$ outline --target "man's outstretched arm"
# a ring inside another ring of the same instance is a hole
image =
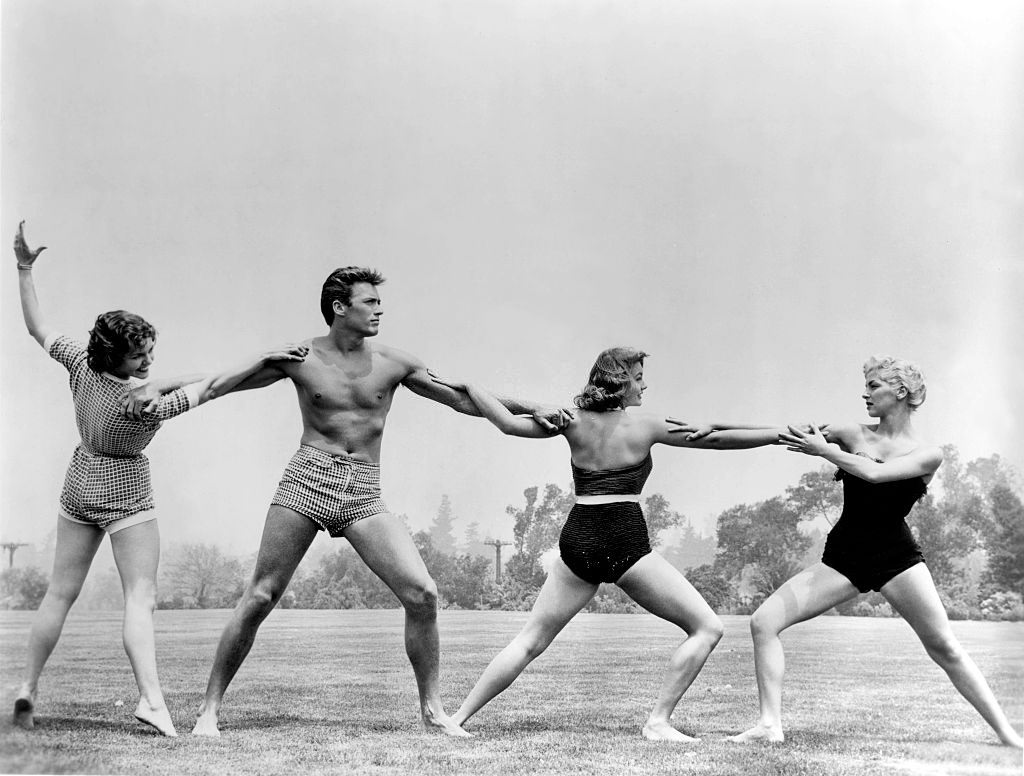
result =
[[[479,417],[483,415],[466,391],[457,390],[434,380],[424,364],[414,360],[410,373],[401,383],[410,390],[419,395],[450,407],[460,413]],[[571,413],[566,409],[521,399],[513,398],[494,394],[498,401],[514,415],[532,415],[535,421],[545,429],[554,432],[565,426],[572,417]]]
[[[152,412],[161,396],[185,385],[208,379],[214,375],[207,373],[200,373],[171,378],[155,379],[126,393],[121,400],[121,408],[124,415],[137,419],[142,419]],[[286,377],[285,373],[276,363],[268,363],[233,387],[222,392],[229,393],[265,387],[270,385]]]

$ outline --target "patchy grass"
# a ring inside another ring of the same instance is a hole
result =
[[[157,612],[157,635],[162,682],[181,738],[163,739],[134,721],[135,686],[120,641],[120,617],[112,613],[74,612],[40,684],[37,729],[28,733],[0,720],[0,771],[8,773],[273,774],[282,773],[437,774],[712,774],[1004,776],[1021,773],[1021,755],[997,745],[994,735],[926,656],[908,627],[901,620],[830,617],[797,626],[785,636],[788,664],[785,704],[788,739],[784,745],[732,746],[724,738],[749,726],[756,718],[756,692],[747,617],[726,617],[726,636],[676,713],[678,727],[703,739],[699,745],[677,746],[647,742],[638,734],[679,631],[649,615],[580,615],[520,680],[470,722],[473,740],[451,740],[420,728],[413,678],[401,645],[401,611],[287,611],[272,614],[227,695],[220,741],[188,736],[227,611]],[[522,625],[525,613],[441,612],[442,678],[448,708],[454,709],[490,659]],[[1024,712],[1024,623],[956,622],[954,630],[982,668],[1011,718],[1019,722]],[[30,613],[1,612],[0,653],[10,709],[23,664]]]

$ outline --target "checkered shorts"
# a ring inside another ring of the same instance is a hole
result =
[[[308,445],[301,445],[287,466],[272,503],[295,511],[309,518],[332,537],[339,537],[345,529],[361,519],[389,511],[380,496],[379,464],[365,462],[340,454],[332,454]]]

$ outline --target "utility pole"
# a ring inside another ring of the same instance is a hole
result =
[[[483,543],[490,546],[494,546],[496,551],[495,570],[495,581],[499,586],[501,583],[501,571],[502,567],[501,556],[501,547],[511,545],[511,542],[503,542],[499,539],[496,540],[488,540]]]
[[[1,547],[8,552],[9,562],[8,569],[12,568],[15,551],[19,548],[24,546],[28,546],[28,543],[10,542],[2,542],[0,546]]]

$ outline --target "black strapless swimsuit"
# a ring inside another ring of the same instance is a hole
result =
[[[594,585],[603,582],[614,583],[641,558],[651,552],[647,526],[639,503],[623,501],[597,505],[575,504],[570,512],[560,534],[559,545],[561,556],[566,565],[576,576]],[[576,495],[639,495],[654,466],[650,453],[644,460],[632,466],[605,470],[586,470],[571,464]]]
[[[863,593],[872,590],[878,590],[902,572],[925,560],[905,518],[915,504],[928,490],[922,477],[873,484],[840,469],[835,478],[843,482],[844,502],[842,514],[828,535],[822,558],[822,562],[844,575]]]

